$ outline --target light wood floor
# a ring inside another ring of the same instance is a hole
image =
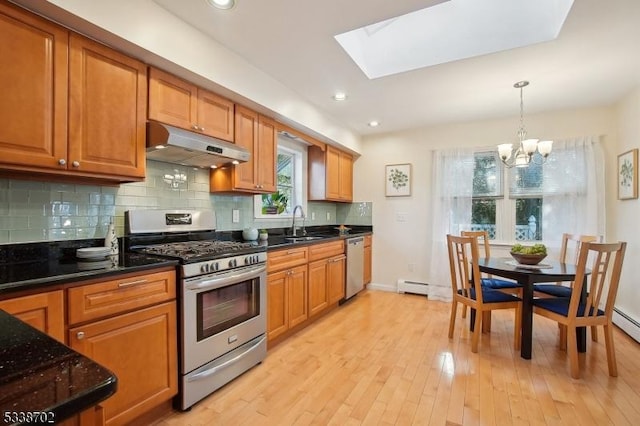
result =
[[[534,344],[532,361],[523,360],[512,348],[512,312],[493,312],[492,333],[482,335],[478,354],[471,354],[468,326],[458,317],[454,339],[448,340],[447,333],[450,304],[426,300],[425,296],[365,291],[348,303],[271,350],[264,362],[194,406],[190,412],[172,414],[160,420],[158,425],[402,425],[422,424],[443,425],[507,425],[511,424],[594,425],[640,425],[640,345],[617,329],[615,337],[619,377],[609,378],[602,332],[598,343],[588,342],[588,354],[582,355],[583,379],[571,380],[567,368],[566,353],[557,349],[557,325],[544,318],[534,317]]]

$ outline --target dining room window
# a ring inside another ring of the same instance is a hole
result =
[[[593,141],[571,141],[557,142],[552,155],[543,163],[538,153],[527,167],[516,167],[509,169],[503,166],[495,150],[458,150],[441,153],[442,166],[438,166],[448,177],[442,189],[444,197],[450,197],[452,201],[443,204],[449,211],[449,220],[455,225],[453,229],[454,234],[463,229],[487,231],[490,239],[504,242],[525,241],[543,241],[566,232],[584,232],[583,227],[598,228],[599,214],[585,214],[585,206],[600,196],[596,177],[602,164],[595,160]],[[449,176],[456,176],[453,182]],[[596,150],[600,151],[599,143]]]

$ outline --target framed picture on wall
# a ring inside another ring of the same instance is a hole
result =
[[[617,170],[618,180],[618,199],[622,200],[638,198],[638,149],[633,149],[618,156]]]
[[[404,196],[411,196],[411,164],[394,164],[392,165],[386,165],[385,170],[385,179],[386,189],[385,194],[387,197]]]

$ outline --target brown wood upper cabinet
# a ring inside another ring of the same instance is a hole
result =
[[[309,173],[309,201],[327,201],[350,202],[353,200],[353,159],[352,155],[331,146],[327,145],[324,151],[319,147],[313,146],[309,147],[309,163],[308,167]]]
[[[248,194],[271,193],[276,191],[276,171],[275,167],[277,151],[276,123],[272,120],[237,104],[235,114],[235,143],[247,149],[251,154],[250,160],[238,165],[216,169],[210,172],[210,191],[214,193],[231,193],[235,192]]]
[[[23,175],[43,174],[80,182],[78,177],[120,182],[143,180],[145,170],[144,148],[146,109],[146,67],[141,63],[19,8],[0,1],[0,80],[3,86],[0,102],[0,170],[16,172]]]
[[[155,68],[149,68],[149,110],[148,115],[149,119],[154,120],[228,141],[234,142],[234,103],[207,90],[200,88],[173,75]]]

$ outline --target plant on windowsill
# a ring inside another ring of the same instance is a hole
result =
[[[283,213],[286,209],[288,201],[288,197],[279,191],[274,192],[276,193],[266,194],[262,194],[262,213],[267,215],[271,214],[274,215]]]

